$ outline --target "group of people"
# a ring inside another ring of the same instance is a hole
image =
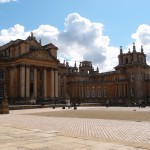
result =
[[[77,109],[77,107],[76,102],[71,103],[70,100],[70,98],[68,96],[66,99],[66,104],[69,109],[71,106],[75,108],[73,109]]]

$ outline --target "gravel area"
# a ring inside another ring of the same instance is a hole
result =
[[[150,109],[148,110],[149,109],[144,110],[144,108],[139,109],[135,108],[131,109],[121,110],[118,109],[117,111],[110,108],[100,109],[97,108],[93,109],[83,109],[81,110],[80,108],[76,110],[72,109],[67,109],[62,111],[62,110],[57,111],[41,112],[30,113],[30,115],[42,116],[47,117],[58,117],[81,118],[98,119],[103,119],[120,120],[138,121],[140,122],[141,121],[146,121],[150,122]]]

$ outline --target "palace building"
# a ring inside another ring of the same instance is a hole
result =
[[[0,74],[1,82],[5,77],[6,82],[6,86],[4,90],[4,84],[0,83],[0,94],[2,98],[5,90],[7,91],[8,98],[10,103],[27,102],[31,101],[35,103],[37,98],[42,98],[47,99],[50,97],[65,97],[66,80],[65,79],[66,75],[65,68],[66,68],[64,64],[61,64],[57,58],[57,52],[58,48],[51,43],[43,46],[41,45],[41,41],[38,42],[32,33],[26,40],[19,40],[11,41],[5,45],[0,48]]]
[[[127,52],[125,55],[122,51],[122,47],[120,47],[120,53],[118,57],[118,65],[114,67],[115,71],[99,73],[98,67],[95,72],[93,66],[92,68],[92,63],[90,61],[86,61],[80,62],[79,68],[76,67],[76,63],[74,67],[69,67],[69,70],[67,76],[67,87],[70,97],[80,102],[91,103],[95,103],[106,104],[106,101],[109,101],[111,105],[125,105],[123,106],[136,104],[141,100],[145,102],[146,104],[150,104],[150,67],[146,62],[146,56],[144,53],[142,45],[141,48],[141,52],[137,52],[136,49],[135,44],[133,44],[133,49],[132,53],[129,48],[128,54]]]
[[[150,104],[150,66],[146,62],[146,57],[142,45],[140,52],[137,52],[135,44],[133,44],[133,50],[126,53],[122,53],[122,47],[120,47],[120,53],[118,56],[118,65],[114,67],[115,71],[99,73],[99,68],[94,69],[91,61],[84,61],[80,62],[79,68],[75,63],[73,67],[69,66],[68,62],[62,63],[58,60],[57,55],[58,48],[51,43],[43,46],[41,45],[41,41],[37,41],[32,32],[31,35],[25,40],[18,39],[10,42],[0,47],[0,98],[4,98],[3,97],[6,91],[10,104],[29,103],[36,103],[39,98],[44,100],[59,99],[66,99],[69,95],[71,102],[86,103],[97,103],[103,106],[108,100],[111,105],[125,105],[123,106],[131,105],[137,103],[142,99],[146,104]]]

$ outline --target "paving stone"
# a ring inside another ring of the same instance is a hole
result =
[[[82,118],[70,118],[38,116],[29,115],[29,113],[49,112],[66,111],[61,109],[55,109],[55,110],[47,108],[47,109],[21,110],[10,111],[10,114],[6,115],[0,115],[0,150],[36,150],[69,150],[95,150],[99,149],[106,150],[137,150],[150,149],[150,122],[144,122],[119,120]],[[109,111],[132,111],[133,108],[119,108],[112,108],[106,109]],[[105,107],[97,108],[92,108],[77,108],[83,110],[93,110],[100,109],[105,110]],[[138,111],[150,111],[150,107],[145,109],[138,109]],[[72,111],[69,110],[68,113]]]

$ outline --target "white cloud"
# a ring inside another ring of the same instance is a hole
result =
[[[0,31],[0,45],[2,45],[10,41],[10,40],[23,39],[25,39],[28,35],[29,37],[29,32],[25,32],[24,30],[24,26],[17,24],[13,27],[8,29],[4,29]]]
[[[58,29],[52,26],[48,25],[40,25],[39,28],[32,31],[37,39],[42,39],[42,43],[43,45],[48,43],[52,41],[53,42],[58,41],[57,36],[58,38],[59,30]]]
[[[150,64],[150,26],[145,24],[141,24],[143,25],[140,25],[135,33],[130,36],[134,39],[135,39],[135,42],[137,47],[137,51],[141,50],[140,49],[140,47],[142,44],[144,48],[144,52],[145,52],[147,56],[148,64]]]
[[[103,28],[104,30],[103,24],[93,22],[88,19],[83,17],[76,13],[72,13],[74,14],[69,14],[65,20],[64,27],[64,31],[60,31],[55,27],[48,25],[42,25],[32,31],[37,39],[41,39],[43,45],[51,42],[59,48],[58,55],[59,59],[62,60],[68,60],[71,65],[73,65],[76,60],[78,63],[85,60],[92,61],[94,67],[98,66],[100,71],[106,71],[111,70],[117,65],[118,61],[119,48],[113,47],[109,45],[109,41],[110,41],[109,37],[103,34]],[[25,31],[25,30],[24,26],[18,24],[13,27],[8,29],[4,29],[0,31],[0,45],[19,38],[22,39],[26,39],[29,35],[31,31]]]
[[[136,39],[137,42],[142,44],[145,45],[149,45],[150,43],[150,26],[148,25],[143,24],[139,26],[136,32],[137,33],[132,34],[132,38]]]
[[[17,0],[0,0],[0,3],[6,3],[13,2],[17,2]]]
[[[87,60],[92,61],[94,66],[100,66],[100,70],[106,70],[110,69],[107,65],[108,65],[110,61],[107,57],[107,53],[111,53],[112,56],[116,55],[116,58],[114,62],[111,66],[111,69],[117,64],[117,57],[119,50],[115,47],[112,51],[112,47],[109,46],[109,42],[110,40],[108,36],[104,36],[103,33],[103,24],[99,23],[92,22],[76,13],[75,13],[68,15],[68,16],[65,20],[64,27],[64,32],[60,33],[59,36],[59,46],[61,49],[62,45],[64,45],[62,49],[69,58],[73,61],[78,60],[76,61],[80,61]],[[105,64],[106,67],[101,67]]]

